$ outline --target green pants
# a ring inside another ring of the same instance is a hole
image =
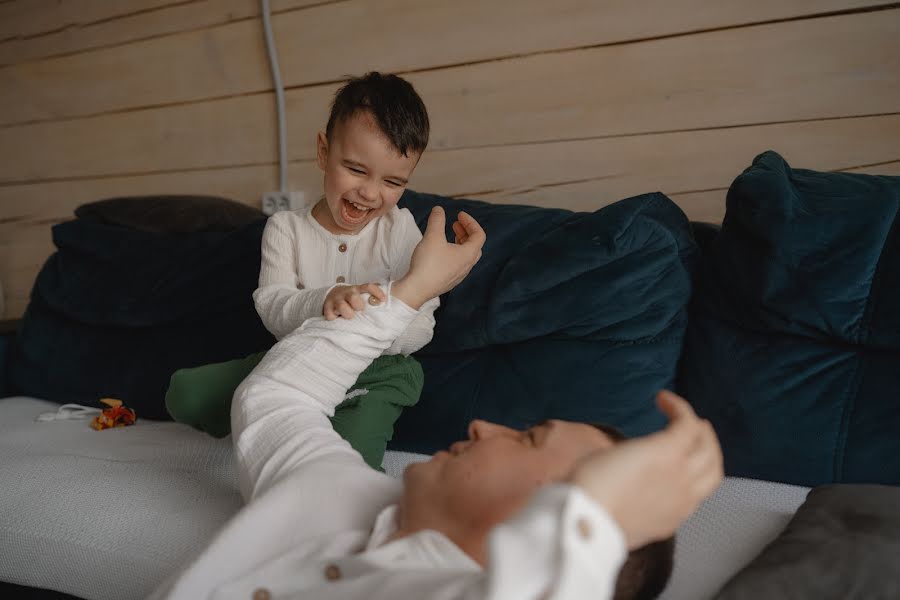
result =
[[[338,406],[331,420],[334,430],[362,455],[367,464],[380,471],[387,443],[392,437],[394,424],[399,417],[404,407],[414,405],[420,397],[424,379],[422,368],[414,358],[397,355],[379,357],[363,372],[348,393],[349,398]],[[165,400],[167,409],[173,419],[218,438],[227,436],[230,432],[230,408],[235,389],[262,359],[265,353],[257,353],[244,358],[177,371],[171,377]]]

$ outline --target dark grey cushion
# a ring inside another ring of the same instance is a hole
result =
[[[818,487],[810,491],[805,502],[783,532],[756,558],[725,585],[716,598],[720,600],[756,600],[761,598],[835,600],[863,599],[871,600],[900,598],[900,487],[876,485],[838,484]]]
[[[231,231],[265,217],[260,210],[228,199],[210,196],[159,195],[124,197],[101,200],[79,206],[75,211],[76,216],[83,219],[110,225],[116,225],[153,233],[186,233],[206,231]]]

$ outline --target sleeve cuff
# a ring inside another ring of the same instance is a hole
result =
[[[535,597],[542,594],[544,598],[556,600],[591,597],[602,598],[612,597],[619,571],[626,556],[624,538],[619,528],[606,511],[577,488],[569,485],[555,484],[539,490],[525,509],[493,532],[490,539],[490,563],[492,587],[512,590],[510,597]]]
[[[579,487],[563,486],[568,491],[561,517],[563,555],[568,558],[563,561],[558,586],[552,598],[581,597],[585,590],[603,590],[611,599],[614,593],[619,571],[627,556],[627,550],[623,533],[618,525],[604,508],[589,498]]]
[[[415,317],[420,311],[416,310],[412,308],[400,299],[396,297],[392,294],[392,289],[395,282],[392,280],[387,282],[386,286],[387,302],[385,305],[378,305],[395,310],[399,315],[403,315],[409,317]]]

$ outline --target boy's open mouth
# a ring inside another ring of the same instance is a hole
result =
[[[341,208],[342,218],[349,224],[358,224],[366,220],[368,214],[372,209],[363,206],[344,199],[342,199]]]

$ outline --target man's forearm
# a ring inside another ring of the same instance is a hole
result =
[[[417,283],[411,275],[408,275],[391,285],[391,295],[400,300],[405,304],[414,310],[418,310],[431,298],[427,293],[423,293],[423,287]]]

